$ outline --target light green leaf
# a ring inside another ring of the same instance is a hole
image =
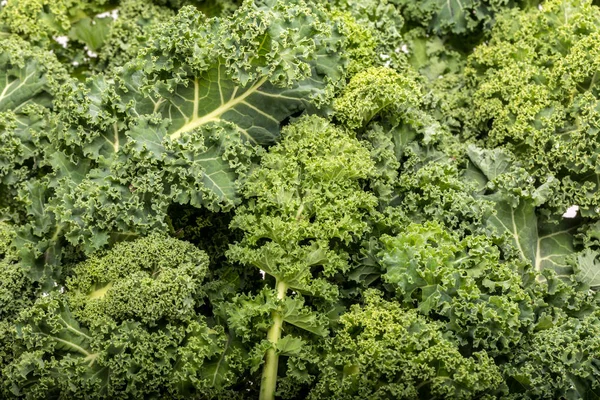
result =
[[[70,32],[70,37],[85,43],[90,50],[95,51],[101,48],[110,32],[111,26],[113,23],[113,18],[94,18],[92,19],[87,17],[79,20],[75,23],[73,25]]]
[[[233,372],[233,369],[229,363],[229,359],[234,353],[236,348],[240,348],[240,344],[233,338],[229,336],[221,353],[216,357],[211,360],[205,360],[199,371],[202,377],[210,383],[211,387],[219,388],[227,386]]]
[[[596,251],[585,249],[582,253],[578,255],[577,260],[576,276],[577,280],[590,286],[591,287],[600,287],[600,254]]]
[[[0,53],[0,88],[0,111],[11,110],[17,112],[27,104],[33,102],[46,106],[50,105],[51,98],[44,95],[44,91],[47,81],[43,67],[34,59],[27,60],[22,66],[12,64],[9,53]]]
[[[306,97],[311,90],[311,80],[299,83],[290,88],[279,88],[268,82],[268,77],[264,76],[251,82],[245,86],[236,85],[227,75],[225,65],[221,61],[198,76],[161,91],[153,98],[137,99],[135,110],[129,110],[137,115],[158,112],[162,117],[171,121],[168,131],[170,139],[177,140],[213,123],[230,122],[235,126],[244,140],[254,144],[270,144],[276,141],[279,135],[279,125],[287,117],[310,106]],[[135,73],[128,75],[134,77]]]
[[[282,355],[291,356],[299,354],[304,343],[302,339],[288,335],[279,340],[276,346],[278,352]]]
[[[283,320],[288,323],[317,335],[324,337],[327,336],[328,332],[326,321],[324,318],[320,318],[316,313],[304,306],[304,301],[298,298],[293,298],[287,297],[284,306]]]
[[[465,32],[467,25],[467,14],[473,5],[473,0],[430,0],[429,3],[435,3],[434,8],[436,12],[430,25],[431,29],[438,32],[447,27],[452,27],[452,31],[458,33]]]
[[[92,339],[86,330],[80,326],[66,306],[51,302],[47,304],[42,303],[40,306],[44,308],[48,307],[46,316],[50,321],[46,322],[37,320],[35,315],[29,321],[28,327],[31,331],[27,333],[36,336],[41,336],[40,343],[53,342],[55,349],[83,356],[90,367],[93,365],[98,355],[93,352],[90,348],[90,342]],[[24,325],[18,325],[17,329],[20,333]]]
[[[78,160],[78,162],[73,162],[67,155],[57,150],[48,156],[49,161],[54,168],[57,180],[64,178],[67,178],[77,183],[81,182],[85,177],[89,170],[90,164],[90,160]]]
[[[568,266],[567,259],[574,251],[572,234],[580,221],[574,220],[551,219],[546,223],[538,213],[538,206],[545,203],[549,195],[549,189],[555,182],[554,177],[549,177],[545,183],[538,187],[530,189],[530,198],[514,196],[510,185],[520,185],[528,183],[531,178],[521,170],[515,167],[509,153],[502,149],[482,149],[470,144],[466,152],[474,166],[467,176],[480,182],[480,188],[484,190],[484,179],[494,182],[494,187],[500,189],[493,194],[482,197],[494,202],[495,213],[487,219],[487,226],[490,231],[500,235],[507,234],[510,242],[521,260],[530,262],[538,274],[547,268],[553,269],[560,276],[569,276],[573,270]],[[474,167],[478,168],[485,177],[477,177],[477,172]],[[502,186],[506,181],[510,182],[508,188]],[[525,192],[529,188],[520,188]],[[517,176],[522,172],[525,176]]]
[[[495,208],[496,214],[488,218],[488,228],[500,235],[507,233],[513,246],[522,260],[530,262],[538,273],[547,268],[555,270],[559,276],[567,276],[571,274],[571,269],[567,264],[566,257],[573,253],[573,241],[572,234],[576,228],[575,223],[549,224],[539,224],[536,209],[531,201],[522,200],[517,207],[512,207],[507,201],[497,201]]]
[[[485,150],[479,148],[473,145],[469,145],[467,148],[467,154],[473,163],[481,170],[488,180],[492,180],[509,170],[511,163],[510,157],[501,149]]]
[[[537,248],[537,220],[534,207],[530,202],[522,201],[518,207],[514,208],[508,203],[503,201],[496,202],[496,214],[490,217],[488,221],[488,226],[495,230],[498,234],[508,233],[514,246],[517,250],[519,255],[522,260],[527,260],[535,263]]]

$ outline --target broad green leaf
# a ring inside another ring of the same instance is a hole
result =
[[[578,226],[578,220],[572,221],[566,220],[559,224],[542,224],[538,223],[538,235],[536,245],[535,267],[538,272],[548,268],[555,270],[559,276],[567,276],[572,274],[572,269],[567,264],[567,259],[574,252],[573,243],[573,234],[575,234]]]
[[[537,250],[537,219],[533,205],[529,202],[523,200],[516,209],[509,204],[502,201],[496,203],[496,214],[490,217],[487,225],[499,234],[509,233],[512,243],[516,248],[521,259],[535,263]]]
[[[232,370],[228,362],[227,357],[232,351],[229,340],[228,340],[225,347],[219,357],[214,360],[204,362],[201,369],[202,376],[210,382],[213,387],[221,387],[226,386],[228,375]]]
[[[440,0],[437,2],[441,4],[441,9],[436,19],[439,21],[441,20],[450,21],[455,25],[454,31],[459,32],[464,31],[465,27],[466,14],[469,12],[469,8],[473,5],[473,0]]]
[[[436,11],[430,25],[431,29],[437,32],[443,31],[446,27],[451,27],[453,32],[460,33],[465,31],[467,27],[467,15],[473,6],[473,0],[430,0],[426,2],[433,7]]]
[[[67,155],[57,150],[48,156],[48,158],[50,163],[54,168],[57,180],[66,178],[78,183],[84,179],[89,170],[90,164],[90,160],[78,160],[78,162],[73,162]]]
[[[18,332],[21,332],[25,325],[30,329],[27,334],[41,337],[40,343],[50,341],[54,343],[54,348],[60,350],[73,354],[82,355],[88,366],[92,367],[98,355],[93,352],[90,348],[90,341],[93,339],[88,335],[88,331],[80,326],[66,306],[61,305],[54,309],[54,303],[50,303],[45,316],[40,322],[36,320],[39,316],[34,316],[29,319],[27,325],[21,324],[17,326]],[[40,307],[47,308],[45,304]],[[44,321],[45,317],[50,321]]]
[[[0,111],[12,110],[17,113],[26,105],[33,102],[46,106],[50,105],[51,98],[44,90],[47,84],[47,79],[43,68],[38,60],[32,59],[25,60],[24,65],[13,64],[9,53],[5,52],[0,52]]]
[[[113,18],[90,18],[86,17],[79,20],[75,23],[72,26],[69,36],[86,44],[89,49],[93,51],[100,49],[109,34],[111,26],[113,23]]]
[[[288,335],[279,340],[276,346],[278,352],[282,355],[291,356],[299,354],[304,343],[302,339]]]
[[[288,323],[317,335],[325,337],[328,333],[328,331],[325,320],[321,318],[314,312],[313,312],[308,308],[304,306],[304,301],[297,298],[291,298],[287,297],[285,301],[283,316],[283,320]]]
[[[600,254],[596,251],[587,249],[577,256],[577,261],[576,276],[577,280],[590,286],[591,287],[600,287]]]
[[[307,97],[315,87],[323,84],[310,78],[289,88],[279,88],[268,82],[268,77],[264,76],[244,86],[237,85],[228,77],[224,61],[220,62],[193,79],[187,80],[173,87],[168,87],[151,97],[144,95],[143,99],[136,98],[135,108],[128,111],[137,116],[155,112],[172,122],[168,128],[168,135],[171,140],[177,140],[213,123],[230,122],[241,135],[244,140],[254,144],[271,144],[276,141],[279,135],[279,125],[286,117],[310,107]],[[136,72],[131,72],[128,76],[136,80]],[[126,101],[132,95],[123,97]],[[131,88],[136,92],[140,88]],[[127,84],[129,90],[131,85]]]
[[[379,278],[381,274],[381,270],[379,267],[371,265],[362,265],[352,270],[348,275],[348,278],[353,281],[360,283],[366,286],[369,286]]]
[[[498,201],[495,206],[496,214],[488,218],[488,228],[500,235],[507,233],[513,246],[522,260],[530,262],[538,273],[547,268],[555,270],[559,276],[569,276],[572,272],[567,263],[567,257],[573,253],[573,235],[577,223],[545,224],[539,223],[535,208],[531,201],[522,200],[517,207],[512,207],[508,202]]]
[[[490,231],[500,235],[507,234],[510,242],[521,260],[530,262],[538,274],[546,268],[553,269],[560,276],[566,277],[572,273],[572,269],[568,266],[567,259],[574,251],[573,246],[573,234],[579,223],[579,220],[558,220],[554,219],[544,222],[538,212],[538,207],[546,202],[549,195],[549,188],[554,182],[554,178],[549,177],[545,183],[538,187],[533,187],[530,183],[535,181],[524,170],[517,167],[504,149],[481,149],[471,144],[467,150],[467,154],[473,164],[472,170],[466,176],[479,182],[480,189],[485,189],[487,184],[483,176],[478,176],[477,172],[474,167],[478,168],[488,181],[493,182],[493,186],[499,190],[494,193],[482,197],[495,203],[495,213],[487,219],[487,226]],[[513,196],[510,185],[528,185],[532,187],[520,187],[524,193],[530,192],[530,198]]]
[[[467,155],[475,165],[485,175],[488,180],[492,180],[509,170],[511,163],[510,157],[501,149],[483,150],[473,145],[469,145],[467,148]]]

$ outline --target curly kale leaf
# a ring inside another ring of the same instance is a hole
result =
[[[266,352],[261,389],[261,398],[272,399],[277,391],[278,360],[281,352],[289,353],[289,346],[296,348],[300,341],[287,335],[282,338],[282,330],[292,326],[324,337],[327,333],[327,317],[323,314],[335,307],[340,294],[337,282],[349,268],[348,246],[360,240],[369,230],[366,216],[375,208],[376,198],[362,188],[361,181],[373,174],[373,165],[366,148],[348,132],[335,127],[318,116],[303,117],[284,129],[282,141],[271,148],[261,161],[261,165],[249,178],[244,190],[248,203],[238,207],[231,226],[245,231],[241,242],[232,246],[227,254],[231,260],[256,267],[275,280],[274,289],[264,289],[258,297],[241,296],[230,312],[230,322],[235,324],[240,335],[251,342],[253,325],[267,330],[267,340],[254,345],[255,365],[259,364]],[[281,348],[280,340],[285,340],[285,346]],[[311,300],[305,303],[304,296]]]
[[[91,20],[85,21],[89,14],[99,13],[110,7],[109,0],[96,0],[82,3],[72,0],[63,0],[52,2],[41,0],[27,0],[16,2],[9,2],[0,12],[0,26],[34,43],[42,45],[48,45],[50,50],[61,47],[57,42],[54,46],[50,46],[53,37],[64,35],[73,29],[74,39],[78,33],[77,28],[80,23],[91,25]],[[100,22],[96,33],[100,35],[93,40],[101,40],[105,22]]]
[[[349,17],[350,28],[348,57],[351,61],[349,68],[350,73],[360,72],[367,68],[375,66],[387,66],[393,68],[400,68],[406,65],[406,55],[400,51],[402,42],[402,32],[405,22],[394,0],[332,0],[330,6],[334,13],[341,12]]]
[[[100,72],[120,66],[133,58],[146,42],[150,30],[156,25],[173,16],[174,11],[162,5],[136,0],[101,0],[81,2],[70,0],[51,1],[43,0],[26,0],[18,2],[9,2],[0,13],[0,36],[3,31],[14,34],[43,49],[52,51],[66,68],[75,76],[82,79],[96,72]]]
[[[19,347],[15,345],[14,335],[15,331],[15,322],[22,310],[31,306],[39,294],[39,289],[27,276],[25,268],[18,261],[18,254],[14,246],[14,239],[16,235],[16,228],[0,221],[0,370],[19,355]]]
[[[579,205],[582,215],[598,218],[599,193],[598,152],[600,147],[597,124],[598,112],[597,108],[598,94],[596,79],[598,68],[599,19],[600,9],[589,1],[551,1],[544,3],[542,7],[519,13],[514,11],[500,18],[488,42],[478,46],[470,58],[465,72],[469,86],[473,90],[472,109],[467,134],[479,139],[482,145],[489,148],[501,147],[510,150],[539,184],[543,184],[548,176],[555,177],[557,185],[549,190],[548,205],[556,213],[563,213],[573,205]]]
[[[25,212],[22,204],[15,205],[15,198],[21,185],[41,173],[45,164],[43,155],[45,147],[48,143],[49,115],[53,107],[53,102],[60,88],[67,80],[66,72],[51,53],[36,48],[14,35],[0,40],[0,141],[2,145],[0,149],[0,207],[5,217],[9,216],[18,221]]]
[[[497,14],[503,11],[520,6],[533,6],[537,1],[509,0],[427,0],[415,2],[403,0],[395,0],[402,12],[405,19],[411,23],[425,27],[431,32],[440,35],[464,35],[469,34],[475,36],[483,30],[488,29],[494,24]]]
[[[390,108],[394,111],[416,107],[420,101],[419,96],[422,89],[417,82],[415,74],[411,74],[411,69],[406,69],[403,75],[390,68],[379,67],[372,67],[360,72],[353,76],[341,95],[335,99],[334,104],[337,119],[342,123],[352,129],[361,128],[371,121],[377,114],[385,114]]]
[[[323,359],[319,378],[308,398],[313,399],[329,398],[348,399],[361,399],[366,397],[403,399],[426,398],[450,398],[465,399],[486,393],[493,393],[502,383],[500,372],[490,357],[484,352],[475,353],[470,357],[462,356],[457,343],[451,335],[444,333],[444,325],[419,315],[415,310],[405,310],[398,303],[385,301],[375,292],[367,292],[365,306],[356,305],[340,318],[341,326],[335,337],[328,340]]]
[[[346,40],[341,33],[342,20],[333,18],[318,6],[300,0],[296,2],[269,2],[247,3],[228,18],[208,18],[192,7],[183,7],[177,16],[152,28],[141,52],[112,75],[96,74],[84,83],[66,82],[55,100],[56,111],[52,116],[50,143],[43,146],[46,175],[23,186],[19,195],[22,199],[43,198],[43,206],[29,212],[30,218],[21,236],[24,250],[37,280],[50,273],[42,264],[59,265],[64,246],[73,246],[88,254],[120,240],[167,228],[167,210],[175,204],[186,204],[215,211],[228,210],[241,202],[239,190],[261,151],[260,145],[270,145],[278,140],[280,124],[292,116],[305,111],[328,113],[328,105],[337,87],[343,83],[345,59],[342,55]]]
[[[192,5],[210,17],[215,16],[228,15],[235,11],[239,7],[242,2],[241,0],[154,0],[155,3],[167,6],[173,9],[178,9],[187,5]]]
[[[166,321],[186,320],[193,314],[194,306],[200,295],[199,291],[203,280],[207,272],[208,256],[188,243],[174,239],[168,239],[155,234],[135,241],[119,243],[105,254],[98,254],[72,268],[74,276],[67,279],[66,285],[71,309],[78,319],[89,326],[102,323],[103,318],[109,318],[119,322],[134,319],[150,326]]]
[[[548,201],[553,189],[557,183],[551,176],[544,184],[537,186],[536,181],[526,169],[508,152],[502,149],[488,150],[481,149],[470,145],[467,152],[470,159],[477,168],[471,170],[473,180],[478,169],[481,188],[488,193],[481,196],[494,203],[495,213],[487,218],[486,225],[490,235],[505,236],[510,246],[506,251],[514,253],[523,261],[530,263],[539,275],[544,269],[552,269],[560,276],[569,277],[573,272],[568,260],[576,250],[574,244],[574,235],[582,222],[579,218],[567,219],[550,215],[542,209]]]
[[[600,286],[600,255],[597,251],[587,248],[577,255],[576,261],[576,265],[574,269],[575,275],[577,280],[592,288],[598,289]]]
[[[557,326],[534,333],[520,346],[513,352],[505,364],[500,367],[510,389],[511,394],[505,398],[512,399],[567,398],[593,399],[600,396],[600,375],[598,371],[598,364],[600,360],[600,332],[599,315],[597,311],[584,318],[572,318]]]
[[[358,239],[369,230],[365,217],[375,203],[375,197],[361,189],[360,181],[372,173],[373,167],[367,150],[347,132],[332,126],[323,119],[316,117],[307,117],[285,128],[285,139],[273,148],[263,157],[260,168],[251,175],[245,187],[245,194],[251,201],[238,208],[231,227],[242,229],[245,233],[243,241],[230,250],[229,257],[257,267],[286,284],[290,289],[331,298],[333,294],[323,290],[328,287],[326,279],[348,269],[344,246]],[[315,275],[313,271],[322,270]]]
[[[381,238],[384,248],[380,254],[382,264],[386,271],[382,278],[394,287],[401,300],[408,306],[414,305],[424,315],[443,316],[447,323],[448,329],[452,330],[463,345],[468,345],[477,350],[485,350],[491,355],[507,353],[518,343],[533,321],[533,296],[527,290],[533,274],[524,272],[519,263],[502,261],[500,249],[486,236],[468,236],[462,241],[452,232],[435,223],[410,224],[403,233],[395,237],[385,236]]]
[[[159,235],[152,235],[132,242],[120,243],[106,253],[98,253],[73,268],[72,275],[61,290],[38,298],[36,302],[23,310],[15,321],[16,329],[12,335],[18,350],[12,362],[3,368],[4,389],[13,396],[37,398],[151,398],[165,396],[169,398],[188,398],[199,393],[208,398],[222,394],[234,383],[234,378],[243,366],[240,348],[221,326],[212,324],[199,312],[203,304],[202,288],[208,264],[207,255],[189,243]]]

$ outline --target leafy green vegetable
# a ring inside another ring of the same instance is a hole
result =
[[[545,204],[556,180],[551,178],[544,184],[538,187],[533,186],[534,178],[510,159],[507,154],[497,149],[493,151],[479,149],[472,146],[468,149],[469,157],[487,179],[487,188],[495,188],[497,192],[485,196],[495,203],[495,213],[486,221],[491,234],[506,235],[521,260],[531,262],[538,273],[549,267],[562,276],[569,276],[572,272],[567,258],[574,253],[573,234],[581,223],[577,219],[562,221],[546,217],[536,208]]]
[[[570,319],[560,326],[533,334],[530,339],[514,352],[509,362],[503,368],[503,372],[507,377],[507,382],[510,386],[512,394],[509,398],[558,398],[562,397],[579,398],[594,398],[600,394],[600,389],[597,378],[589,378],[597,376],[596,365],[599,356],[598,333],[598,312],[581,319]]]
[[[598,255],[598,252],[586,248],[577,258],[576,279],[595,289],[600,286],[600,263]]]
[[[47,392],[52,397],[72,396],[79,398],[84,391],[92,398],[154,397],[165,394],[173,398],[184,398],[199,391],[219,393],[233,383],[234,372],[239,366],[239,352],[234,349],[222,326],[209,324],[197,311],[202,304],[202,285],[208,262],[206,255],[188,243],[158,235],[152,235],[132,242],[119,244],[105,254],[99,254],[76,266],[62,291],[38,298],[36,302],[21,312],[16,323],[17,332],[15,361],[5,370],[3,384],[13,395],[37,398]],[[130,379],[133,370],[136,378]],[[35,358],[46,361],[38,363]]]
[[[483,27],[488,28],[494,23],[496,14],[505,9],[515,7],[521,3],[528,6],[535,5],[536,1],[490,0],[427,0],[419,2],[412,2],[404,0],[397,1],[404,9],[403,11],[409,21],[425,26],[429,30],[439,34],[449,33],[456,34],[475,33]]]
[[[548,197],[550,206],[562,213],[573,204],[578,205],[582,213],[595,216],[599,211],[597,158],[598,140],[595,109],[598,96],[595,81],[597,42],[599,9],[589,1],[550,1],[537,8],[521,13],[512,12],[500,19],[492,32],[489,43],[479,46],[469,60],[469,65],[465,72],[470,86],[474,88],[472,121],[473,132],[486,147],[502,147],[512,152],[537,181],[543,183],[550,175],[558,181]]]
[[[379,297],[376,292],[367,293],[366,303],[363,307],[355,306],[341,318],[342,326],[337,335],[327,343],[322,376],[308,398],[315,399],[327,397],[357,399],[366,396],[406,399],[419,398],[471,398],[487,391],[493,393],[502,382],[499,370],[485,353],[475,353],[471,358],[461,355],[458,345],[451,335],[444,334],[442,325],[418,315],[415,310],[404,310],[396,303],[387,302]]]
[[[26,42],[16,37],[11,37],[0,42],[0,136],[2,144],[0,151],[0,208],[9,214],[18,213],[12,206],[20,184],[38,173],[44,165],[42,156],[47,140],[45,133],[49,126],[49,112],[52,108],[53,100],[66,78],[66,72],[50,53],[37,50]]]
[[[477,350],[485,349],[491,355],[503,354],[519,343],[522,338],[522,330],[527,329],[533,318],[533,297],[527,290],[530,283],[526,273],[521,276],[519,263],[502,262],[499,249],[485,236],[469,236],[461,241],[438,224],[429,223],[423,225],[411,224],[397,237],[383,237],[382,265],[387,269],[383,279],[397,287],[396,292],[406,304],[411,305],[416,301],[417,309],[425,315],[445,317],[449,329],[455,332],[462,345],[468,345]]]
[[[600,397],[600,163],[597,79],[600,8],[593,0],[359,0],[57,0],[2,0],[0,8],[0,399],[261,399],[595,399]]]
[[[30,220],[22,234],[23,251],[31,264],[58,263],[66,243],[89,253],[121,239],[165,228],[167,210],[174,203],[208,208],[214,211],[227,210],[240,202],[239,190],[259,151],[258,145],[272,144],[278,137],[280,122],[298,112],[323,109],[343,75],[341,52],[343,39],[334,20],[331,26],[324,23],[330,16],[314,5],[275,2],[256,7],[249,5],[241,8],[229,19],[208,19],[192,8],[183,8],[176,17],[152,30],[145,42],[150,45],[134,59],[122,66],[114,78],[98,74],[84,84],[68,81],[57,96],[58,110],[52,119],[54,128],[43,158],[52,172],[21,187],[21,197],[48,197],[48,207],[27,211]],[[31,272],[38,280],[50,273],[41,265]],[[267,25],[267,21],[283,21],[294,16],[293,25]],[[255,57],[245,58],[245,52],[255,53]]]
[[[261,399],[273,398],[276,382],[279,342],[281,338],[282,324],[286,323],[320,336],[327,336],[328,330],[322,325],[323,319],[313,314],[304,304],[303,295],[314,297],[314,303],[321,312],[331,306],[340,295],[334,279],[348,270],[348,255],[345,248],[369,231],[366,216],[375,205],[375,197],[361,189],[359,180],[368,178],[373,169],[367,150],[346,132],[335,128],[319,117],[305,117],[285,129],[283,140],[265,155],[258,170],[250,176],[245,188],[248,204],[238,208],[231,226],[246,232],[240,244],[231,247],[228,257],[247,265],[253,265],[275,279],[274,290],[263,292],[270,311],[271,323],[264,323],[264,328],[268,327],[267,338],[271,345],[266,354],[261,391]],[[244,307],[259,307],[255,302],[249,302]],[[288,291],[292,291],[292,297],[288,297]]]

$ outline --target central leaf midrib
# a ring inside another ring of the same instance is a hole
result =
[[[0,102],[8,98],[17,90],[26,84],[29,79],[30,78],[34,75],[36,71],[34,70],[28,75],[26,75],[24,79],[13,89],[11,87],[11,91],[7,94],[7,90],[18,80],[15,80],[9,83],[8,80],[8,72],[5,78],[5,82],[6,80],[5,86],[1,93],[0,94]]]
[[[230,336],[229,336],[224,349],[215,368],[215,371],[213,375],[212,383],[213,387],[215,385],[219,370],[222,362],[224,358],[230,344],[231,338]]]
[[[516,224],[515,217],[514,209],[511,209],[511,216],[513,232],[513,235],[519,251],[521,255],[524,260],[528,260],[529,259],[526,255],[524,251],[520,242],[520,238]]]
[[[72,348],[72,349],[86,357],[89,357],[93,354],[89,352],[82,347],[70,341],[61,338],[57,336],[52,335],[42,332],[38,332],[42,335],[45,336],[62,343],[68,347]]]
[[[201,117],[197,117],[198,97],[198,90],[195,90],[194,109],[194,113],[192,119],[170,135],[170,139],[175,140],[180,138],[182,134],[193,130],[209,122],[216,120],[224,113],[244,101],[248,97],[255,92],[267,81],[268,77],[263,77],[239,97],[233,98],[226,102],[221,104],[221,105],[209,113]],[[197,83],[195,81],[195,87],[197,87]]]

